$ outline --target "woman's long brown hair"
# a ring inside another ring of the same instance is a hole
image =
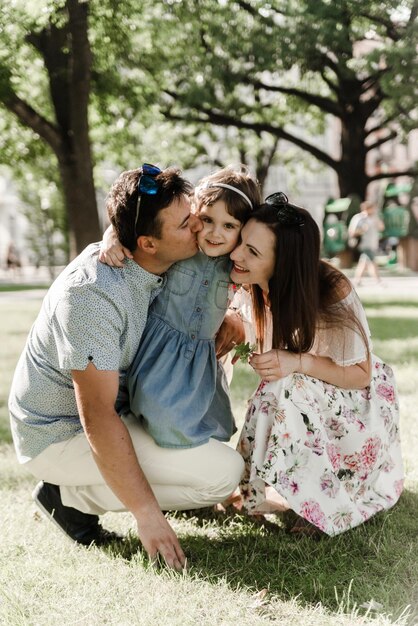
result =
[[[342,301],[351,290],[350,282],[343,273],[320,259],[320,235],[318,226],[308,211],[299,207],[288,205],[300,216],[299,223],[278,219],[278,207],[264,204],[253,214],[252,219],[264,224],[274,233],[276,239],[274,272],[269,282],[268,298],[273,321],[272,347],[283,349],[298,353],[308,352],[313,346],[317,331],[321,328],[339,328],[343,326],[352,329],[360,335],[367,347],[368,343],[366,334],[360,322],[350,308],[346,307]],[[259,285],[252,285],[251,289],[257,338],[261,352],[263,348],[266,324],[266,310],[263,293]]]

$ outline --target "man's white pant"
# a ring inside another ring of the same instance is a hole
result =
[[[139,463],[148,480],[162,510],[184,510],[209,506],[224,500],[234,491],[240,480],[244,467],[243,459],[235,450],[225,444],[213,439],[206,444],[186,449],[163,448],[158,446],[133,416],[122,418],[130,433]],[[26,468],[39,479],[54,484],[59,485],[63,504],[87,513],[100,515],[108,511],[122,511],[127,510],[105,482],[93,458],[85,433],[81,433],[74,438],[51,445],[35,458],[25,464]]]

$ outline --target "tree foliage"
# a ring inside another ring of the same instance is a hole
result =
[[[48,152],[60,174],[58,183],[63,195],[66,219],[70,232],[72,257],[88,243],[99,238],[101,231],[97,213],[96,195],[98,175],[104,164],[125,169],[138,166],[143,160],[154,160],[164,165],[181,161],[186,168],[202,158],[206,151],[194,125],[179,130],[164,118],[156,103],[160,89],[155,77],[160,59],[152,52],[151,25],[155,17],[152,2],[100,0],[10,0],[0,6],[0,30],[2,45],[0,52],[0,103],[4,107],[0,122],[0,162],[8,164],[17,163],[28,171],[37,168],[37,160]],[[140,61],[142,56],[153,55],[151,70]],[[56,178],[51,171],[51,181]]]
[[[162,104],[168,118],[236,128],[260,134],[264,132],[296,145],[336,172],[342,197],[354,192],[364,198],[367,184],[381,175],[365,172],[368,153],[401,134],[417,127],[418,119],[416,106],[418,67],[416,44],[418,1],[413,0],[273,0],[266,2],[237,0],[230,2],[207,0],[167,1],[160,4],[160,20],[154,34],[154,49],[162,41],[159,54],[165,55],[163,75],[158,78],[165,86]],[[340,155],[334,156],[318,138],[330,116],[336,120],[340,129]]]
[[[250,163],[263,183],[272,162],[286,163],[285,140],[337,172],[342,196],[353,192],[363,197],[368,183],[379,175],[366,173],[367,154],[397,135],[417,126],[417,65],[416,42],[418,0],[235,0],[164,0],[160,2],[123,0],[9,0],[0,4],[0,105],[5,113],[0,118],[0,162],[30,169],[34,163],[59,171],[58,185],[62,192],[72,255],[101,235],[96,203],[97,173],[104,164],[124,168],[137,166],[144,160],[187,167],[200,162],[222,165],[232,160]],[[341,155],[329,152],[321,136],[330,118],[335,118],[341,130]],[[52,172],[45,171],[46,180],[55,180]]]

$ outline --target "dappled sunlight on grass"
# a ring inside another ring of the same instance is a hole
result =
[[[407,365],[417,362],[418,350],[418,336],[411,336],[401,340],[398,338],[381,340],[377,339],[373,339],[373,352],[389,364],[393,366],[399,363]]]
[[[366,307],[367,316],[370,320],[370,318],[389,318],[393,321],[394,320],[399,320],[408,319],[415,320],[415,324],[418,325],[418,302],[415,306],[407,307],[396,306],[388,305],[384,307],[379,308],[371,307]]]

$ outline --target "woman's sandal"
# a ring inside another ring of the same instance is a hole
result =
[[[295,513],[293,510],[288,510],[282,516],[282,520],[286,530],[288,533],[302,537],[309,537],[313,539],[319,539],[326,534],[313,524],[304,518]]]

